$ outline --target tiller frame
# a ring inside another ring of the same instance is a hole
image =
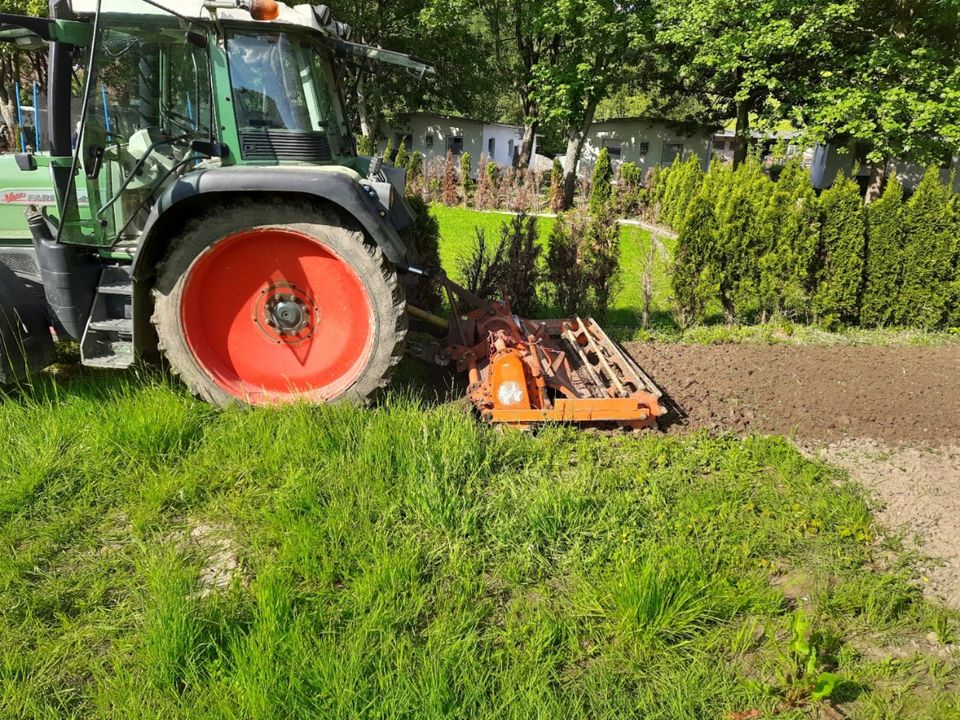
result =
[[[440,365],[454,364],[458,371],[468,373],[468,396],[484,421],[526,429],[542,423],[573,423],[583,426],[640,429],[655,426],[659,418],[669,412],[662,400],[663,394],[650,377],[590,318],[531,320],[513,314],[508,300],[489,302],[449,279],[441,269],[426,271],[410,267],[410,271],[427,276],[445,290],[452,310],[449,320],[409,305],[408,314],[448,332],[445,342],[415,349],[416,354]]]

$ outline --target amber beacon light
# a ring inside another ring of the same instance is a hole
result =
[[[279,4],[274,0],[252,0],[250,7],[250,12],[253,19],[263,21],[271,21],[279,18]]]

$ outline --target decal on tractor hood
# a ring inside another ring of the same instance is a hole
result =
[[[29,205],[52,206],[56,205],[56,197],[53,190],[41,188],[14,188],[12,189],[0,189],[0,205],[10,205],[25,206]],[[82,205],[88,204],[88,195],[85,189],[78,192],[78,202]]]

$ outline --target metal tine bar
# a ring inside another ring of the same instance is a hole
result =
[[[574,334],[569,324],[565,322],[562,336],[572,351],[576,352],[579,356],[590,377],[593,381],[597,389],[598,397],[607,396],[606,386],[598,376],[587,359]]]
[[[639,385],[643,387],[646,391],[658,398],[662,397],[662,391],[656,384],[628,354],[620,350],[599,326],[592,317],[589,320],[589,328],[594,335],[600,338],[602,343],[609,348],[611,352],[616,354],[623,362],[635,375]]]
[[[610,365],[606,357],[606,353],[597,344],[583,319],[577,316],[576,319],[583,331],[585,337],[591,350],[595,353],[601,366],[605,371],[607,375],[619,394],[624,397],[628,396],[629,394],[617,374]]]

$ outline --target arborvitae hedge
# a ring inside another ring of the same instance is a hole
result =
[[[856,182],[839,173],[833,185],[822,193],[820,200],[823,222],[819,250],[819,266],[816,273],[817,289],[814,299],[814,309],[820,321],[829,326],[841,323],[855,323],[859,318],[859,298],[864,268],[865,234],[864,209],[859,187]]]
[[[661,223],[673,227],[679,234],[672,281],[681,324],[701,320],[712,302],[732,321],[763,321],[779,314],[799,321],[819,321],[827,325],[910,326],[930,329],[960,326],[960,197],[941,181],[939,169],[931,168],[908,203],[900,182],[893,176],[882,198],[865,209],[857,183],[841,175],[819,198],[799,162],[789,162],[774,182],[757,161],[747,161],[734,172],[729,164],[714,162],[705,174],[694,157],[683,163],[658,170],[649,197]]]
[[[604,213],[609,209],[612,193],[613,170],[609,155],[608,149],[604,147],[600,150],[592,173],[589,203],[589,209],[592,214]]]
[[[678,321],[685,327],[701,321],[713,290],[709,270],[716,249],[716,231],[717,225],[713,210],[713,203],[707,193],[702,190],[690,205],[685,222],[679,233],[675,254],[672,277],[672,285],[677,305]]]
[[[399,168],[406,168],[409,156],[405,143],[401,142],[394,157],[393,164]]]
[[[903,203],[903,187],[894,174],[889,180],[882,197],[868,206],[866,212],[867,234],[867,253],[863,292],[860,311],[860,323],[869,327],[881,327],[894,322],[902,275],[904,230]]]
[[[896,314],[898,323],[925,328],[939,327],[945,319],[954,287],[954,267],[957,229],[951,206],[950,189],[941,183],[938,168],[930,168],[906,205],[904,212],[904,226],[906,237],[903,255],[903,276]]]
[[[551,168],[549,192],[549,205],[551,212],[558,213],[563,210],[563,169],[562,164],[558,158],[555,158]]]

